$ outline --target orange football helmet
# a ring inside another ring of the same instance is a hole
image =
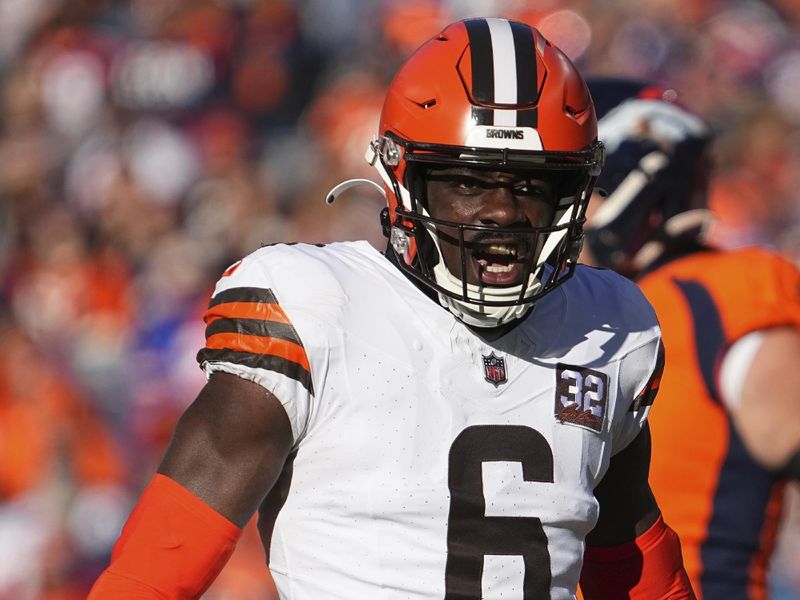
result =
[[[522,23],[496,18],[470,19],[452,24],[422,46],[402,65],[389,87],[380,120],[379,132],[367,149],[367,158],[383,179],[388,205],[383,222],[400,268],[436,292],[442,304],[467,324],[480,327],[495,327],[522,317],[535,301],[570,277],[580,250],[585,206],[603,161],[603,147],[597,140],[597,122],[588,89],[570,60],[535,29]],[[475,249],[464,243],[464,232],[498,231],[497,226],[446,223],[430,217],[426,208],[426,172],[432,168],[448,168],[457,166],[558,179],[559,200],[551,225],[544,228],[503,228],[499,231],[516,239],[526,238],[525,247],[537,249],[526,254],[522,283],[510,286],[472,285],[449,271],[441,258],[437,228],[444,226],[458,230],[462,264]]]

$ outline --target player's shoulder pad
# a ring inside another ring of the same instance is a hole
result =
[[[231,288],[246,287],[271,290],[277,301],[284,309],[297,310],[330,318],[349,301],[346,285],[351,272],[380,256],[367,242],[339,242],[325,245],[305,244],[276,244],[262,247],[230,266],[217,282],[214,295]]]
[[[604,361],[614,360],[643,345],[657,343],[660,338],[660,330],[654,309],[635,283],[610,270],[578,265],[572,277],[536,305],[533,317],[540,348],[553,356],[583,356],[584,360],[601,359],[596,354],[600,352]]]
[[[752,278],[761,277],[771,280],[766,282],[755,280],[756,284],[762,286],[771,284],[777,287],[778,291],[787,293],[791,297],[796,297],[800,291],[798,284],[800,277],[800,267],[786,257],[772,250],[761,247],[745,247],[726,251],[724,255],[737,271],[739,277],[744,275]]]
[[[573,277],[566,282],[569,306],[572,310],[570,317],[579,318],[581,314],[587,319],[606,322],[610,325],[636,330],[647,330],[657,326],[658,322],[655,311],[637,284],[611,270],[578,265]]]

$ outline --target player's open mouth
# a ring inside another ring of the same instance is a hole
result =
[[[478,277],[482,284],[495,286],[506,286],[518,284],[522,275],[523,266],[522,261],[526,254],[518,243],[504,243],[497,242],[488,244],[484,243],[480,247],[473,250],[472,255]]]

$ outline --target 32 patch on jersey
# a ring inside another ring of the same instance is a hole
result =
[[[603,429],[607,408],[608,376],[604,373],[583,367],[559,363],[556,368],[555,417],[562,423],[582,427],[599,433]]]

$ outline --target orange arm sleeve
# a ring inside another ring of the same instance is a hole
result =
[[[125,525],[113,551],[110,566],[101,574],[86,600],[126,600],[130,599],[187,600],[197,598],[207,589],[229,558],[242,531],[238,527],[172,479],[157,473],[143,493],[141,498]]]
[[[606,600],[695,600],[695,595],[683,566],[679,538],[664,522],[661,515],[651,527],[633,541],[622,545],[606,547],[587,547],[584,554],[584,563],[580,581],[583,597],[587,600],[601,599]]]

